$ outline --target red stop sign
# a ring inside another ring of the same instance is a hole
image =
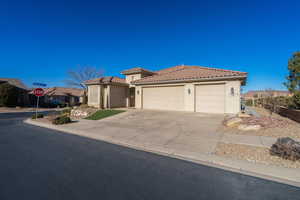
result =
[[[44,90],[41,88],[36,88],[36,90],[35,88],[33,92],[34,94],[34,95],[39,97],[44,95]]]

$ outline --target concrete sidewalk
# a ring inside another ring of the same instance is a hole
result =
[[[238,144],[254,146],[261,147],[269,148],[270,147],[276,142],[277,138],[273,137],[259,136],[246,135],[230,134],[223,134],[223,136],[220,141],[221,142],[225,143]]]
[[[194,127],[186,121],[193,120],[195,116],[186,115],[182,122],[178,121],[167,124],[153,124],[150,118],[155,117],[152,113],[144,115],[137,112],[127,112],[115,116],[98,121],[82,120],[76,123],[57,126],[29,119],[24,122],[31,124],[61,131],[68,133],[90,138],[137,149],[182,159],[198,163],[208,165],[246,174],[284,183],[300,187],[300,176],[299,169],[284,168],[280,167],[254,163],[221,157],[214,154],[215,148],[218,142],[241,144],[268,147],[273,143],[276,138],[253,136],[234,135],[215,133],[217,127],[212,127],[217,124],[211,124],[205,132],[196,132],[192,129],[198,129],[197,125]],[[127,120],[137,123],[139,118],[144,118],[146,124],[142,125],[136,124],[136,128],[132,128]],[[198,122],[200,127],[202,123],[206,123],[207,116]],[[144,129],[149,125],[153,129]],[[172,120],[172,115],[168,117]]]

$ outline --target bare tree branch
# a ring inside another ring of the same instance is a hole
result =
[[[64,81],[65,83],[66,84],[73,87],[79,87],[85,90],[87,89],[86,85],[84,83],[85,81],[101,77],[102,75],[103,77],[103,70],[99,69],[95,68],[97,67],[87,66],[82,66],[84,67],[78,66],[80,67],[75,70],[70,70],[67,72],[68,76],[68,79]]]

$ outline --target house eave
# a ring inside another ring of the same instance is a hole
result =
[[[173,80],[157,81],[153,81],[138,83],[132,83],[130,84],[137,85],[147,85],[160,84],[177,83],[184,83],[195,82],[212,81],[216,81],[233,80],[238,80],[242,81],[243,86],[246,82],[247,76],[233,76],[231,77],[224,77],[206,78],[201,78],[189,79]]]
[[[111,82],[107,83],[86,83],[85,85],[89,86],[92,85],[116,85],[129,86],[129,84],[127,83],[122,83]]]

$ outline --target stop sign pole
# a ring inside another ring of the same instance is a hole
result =
[[[43,96],[44,94],[44,90],[41,88],[37,88],[35,89],[34,90],[34,95],[37,96],[37,100],[36,115],[36,120],[37,118],[38,109],[39,103],[39,97]]]

